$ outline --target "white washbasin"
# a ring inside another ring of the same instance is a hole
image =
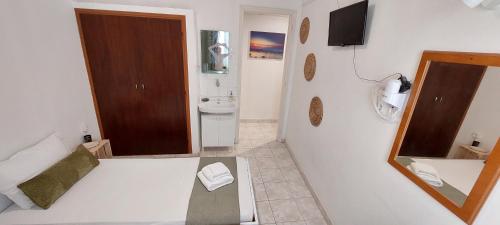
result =
[[[221,114],[232,113],[236,112],[236,111],[238,107],[235,101],[223,101],[211,100],[213,101],[203,102],[198,105],[200,113],[201,112],[206,113]]]

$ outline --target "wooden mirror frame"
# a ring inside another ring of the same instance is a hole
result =
[[[465,222],[468,224],[472,224],[491,191],[495,186],[500,175],[500,137],[491,152],[480,174],[462,207],[457,206],[456,204],[396,161],[398,155],[408,127],[426,76],[428,65],[430,61],[466,64],[500,67],[500,54],[482,53],[450,52],[432,51],[424,51],[421,59],[409,99],[404,112],[388,161],[391,165],[416,184]]]

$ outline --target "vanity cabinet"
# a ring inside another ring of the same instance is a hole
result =
[[[202,147],[234,146],[235,137],[236,122],[234,113],[222,114],[216,114],[202,113],[201,117],[202,135]]]

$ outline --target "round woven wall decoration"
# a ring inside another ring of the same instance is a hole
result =
[[[310,53],[306,58],[304,66],[304,74],[305,78],[307,81],[311,81],[314,78],[316,69],[316,59],[314,53]]]
[[[307,41],[309,33],[310,26],[310,22],[308,17],[305,17],[302,22],[301,24],[300,31],[300,42],[303,44]]]
[[[311,100],[309,112],[309,117],[310,121],[313,126],[317,127],[321,124],[323,116],[323,106],[322,102],[320,98],[316,96]]]

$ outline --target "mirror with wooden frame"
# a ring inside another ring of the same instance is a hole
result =
[[[200,33],[201,37],[201,51],[202,73],[215,74],[228,74],[229,68],[229,58],[230,54],[229,43],[229,32],[224,31],[203,30],[202,29]]]
[[[425,51],[422,56],[412,89],[388,162],[394,167],[468,224],[472,224],[474,220],[491,191],[497,183],[500,171],[500,54],[449,52]]]

